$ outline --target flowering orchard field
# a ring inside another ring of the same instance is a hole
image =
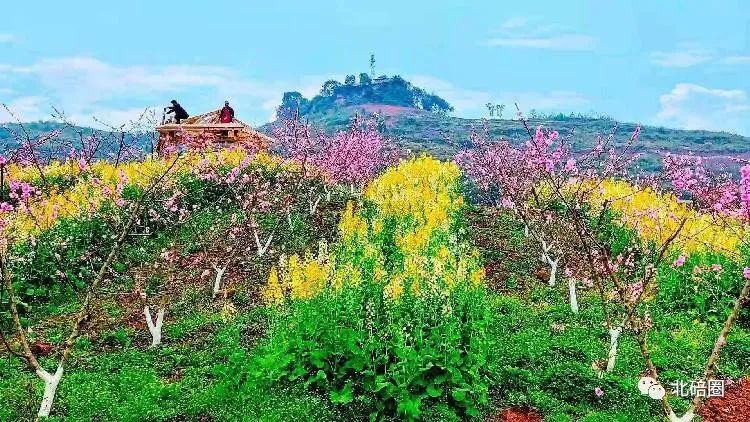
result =
[[[371,121],[356,117],[348,130],[327,136],[294,117],[278,125],[270,151],[213,148],[209,141],[189,150],[175,149],[160,157],[95,136],[71,142],[53,136],[33,140],[16,133],[20,149],[0,158],[0,263],[3,286],[0,301],[0,421],[51,417],[66,420],[282,420],[303,419],[501,420],[509,413],[551,420],[713,420],[744,403],[719,402],[719,396],[746,388],[750,365],[750,315],[744,306],[750,293],[750,164],[737,160],[735,170],[720,172],[691,155],[667,155],[660,174],[640,174],[634,164],[639,128],[624,146],[603,135],[590,152],[573,154],[569,139],[547,128],[527,128],[529,139],[519,146],[475,132],[468,147],[449,162],[422,155],[400,157]],[[687,383],[712,389],[672,388]]]

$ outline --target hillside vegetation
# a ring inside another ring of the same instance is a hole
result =
[[[732,412],[746,421],[739,398],[749,390],[750,366],[750,218],[750,163],[744,162],[738,176],[715,174],[692,156],[670,156],[659,173],[646,180],[633,167],[629,151],[639,145],[642,129],[637,126],[622,145],[602,137],[588,151],[572,150],[556,130],[531,126],[524,143],[504,143],[478,131],[451,161],[424,154],[396,154],[375,121],[356,118],[340,133],[310,137],[314,130],[298,119],[281,120],[272,130],[276,141],[267,152],[239,147],[180,149],[158,158],[143,151],[124,160],[102,159],[99,149],[115,148],[90,139],[62,159],[34,153],[0,155],[0,420],[217,420],[441,420],[503,420],[508,412],[555,421],[687,421]],[[726,387],[726,398],[671,389],[669,384],[694,381]],[[54,136],[32,144],[41,151],[71,144]],[[676,200],[690,194],[691,203]]]
[[[377,104],[369,104],[360,106],[338,107],[322,113],[308,114],[305,118],[328,131],[334,131],[344,129],[352,115],[358,113],[367,114],[379,113],[383,133],[392,138],[399,147],[416,152],[424,151],[441,158],[450,158],[464,147],[473,131],[486,131],[493,138],[506,138],[517,143],[525,140],[528,135],[522,124],[516,119],[466,119],[426,112],[414,108],[394,107]],[[664,153],[693,153],[707,157],[723,157],[735,155],[747,156],[750,152],[750,138],[732,133],[695,130],[683,130],[643,125],[641,142],[635,149],[645,156],[641,164],[651,171],[658,166]],[[583,150],[592,147],[598,135],[607,136],[614,131],[614,137],[619,144],[625,143],[635,128],[637,123],[620,123],[607,118],[595,118],[558,116],[554,118],[540,118],[527,120],[533,128],[539,125],[556,128],[563,136],[569,135],[576,149]]]
[[[367,73],[361,73],[357,82],[355,75],[348,75],[343,83],[335,80],[329,80],[324,83],[319,94],[311,99],[306,98],[298,92],[287,92],[283,94],[281,105],[277,108],[277,115],[281,117],[289,117],[294,113],[298,113],[303,116],[313,114],[325,113],[338,107],[376,103],[383,105],[405,107],[421,110],[443,115],[453,111],[453,107],[446,101],[440,97],[414,85],[399,76],[388,77],[384,75],[372,80]]]

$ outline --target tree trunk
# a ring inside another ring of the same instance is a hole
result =
[[[39,419],[49,417],[55,397],[57,388],[61,380],[63,373],[63,366],[59,365],[55,373],[51,374],[48,372],[41,369],[36,371],[37,375],[45,382],[45,387],[42,402],[38,414]]]
[[[321,199],[322,197],[318,195],[315,200],[309,199],[309,207],[310,215],[314,215]]]
[[[162,328],[164,317],[165,312],[165,308],[161,307],[160,308],[157,313],[157,317],[155,323],[152,317],[149,306],[147,304],[144,308],[144,313],[149,331],[152,337],[152,342],[151,347],[155,347],[161,344],[162,336]]]
[[[622,332],[622,326],[617,327],[609,329],[610,341],[610,348],[608,354],[608,359],[606,369],[607,372],[610,372],[614,369],[616,357],[618,349],[618,341],[620,336]]]
[[[574,279],[570,278],[568,282],[570,301],[570,305],[572,312],[577,314],[579,310],[577,299],[576,283]]]
[[[549,257],[549,253],[551,249],[551,245],[549,245],[543,240],[541,240],[542,247],[541,260],[542,262],[547,263],[548,263],[550,259]]]
[[[213,298],[215,298],[220,290],[222,279],[227,268],[227,266],[221,267],[214,265],[213,268],[215,269],[216,273],[213,289],[212,299]]]
[[[553,260],[547,254],[546,258],[548,263],[550,267],[550,274],[548,282],[548,285],[553,288],[556,284],[556,273],[559,260],[559,258]]]
[[[267,250],[273,238],[273,234],[269,236],[264,245],[261,242],[256,228],[253,228],[253,231],[257,249],[257,254],[259,257],[263,257]]]

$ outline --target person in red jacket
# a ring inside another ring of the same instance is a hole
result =
[[[229,106],[229,102],[225,101],[224,107],[220,110],[219,117],[220,123],[230,123],[233,121],[234,117],[234,109]]]

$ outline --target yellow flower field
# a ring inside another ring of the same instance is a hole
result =
[[[365,189],[364,200],[375,209],[374,215],[367,219],[365,212],[357,210],[349,203],[339,222],[340,239],[338,255],[298,258],[294,256],[284,260],[269,275],[266,299],[272,302],[280,302],[284,296],[294,299],[307,299],[312,292],[331,287],[336,290],[345,283],[354,284],[366,278],[376,282],[385,282],[384,293],[393,298],[401,297],[407,285],[415,295],[423,291],[446,291],[462,283],[481,285],[485,276],[477,252],[451,239],[450,230],[465,202],[458,189],[459,170],[454,163],[441,162],[427,156],[404,161],[386,171]],[[385,260],[394,258],[384,255],[384,230],[386,226],[395,227],[394,240],[400,262],[399,268],[389,272],[385,270]]]
[[[209,168],[238,166],[246,160],[252,160],[252,164],[272,169],[291,171],[297,170],[299,166],[291,162],[265,152],[249,155],[247,151],[240,149],[222,149],[215,151],[203,152],[193,151],[182,155],[178,158],[147,157],[143,160],[121,163],[116,166],[110,162],[99,160],[83,168],[74,160],[52,162],[40,170],[34,166],[11,165],[6,168],[8,180],[40,184],[42,175],[48,181],[61,178],[72,181],[72,185],[64,189],[54,185],[36,197],[27,205],[23,203],[10,217],[5,233],[12,234],[14,239],[21,240],[53,226],[58,219],[78,216],[97,211],[104,202],[109,200],[118,187],[123,185],[148,186],[167,171],[177,158],[176,164],[171,169],[171,175],[187,172],[199,172]],[[168,185],[174,181],[174,177],[168,177],[161,183]]]
[[[707,251],[735,254],[744,237],[750,235],[748,227],[729,217],[721,224],[717,224],[715,217],[692,209],[688,204],[680,203],[673,194],[657,192],[650,188],[642,188],[621,180],[605,180],[600,183],[597,195],[592,195],[591,201],[596,208],[601,208],[605,201],[609,201],[609,207],[621,215],[623,223],[637,231],[643,240],[662,244],[676,231],[683,220],[686,221],[675,241],[674,246],[684,253]]]

